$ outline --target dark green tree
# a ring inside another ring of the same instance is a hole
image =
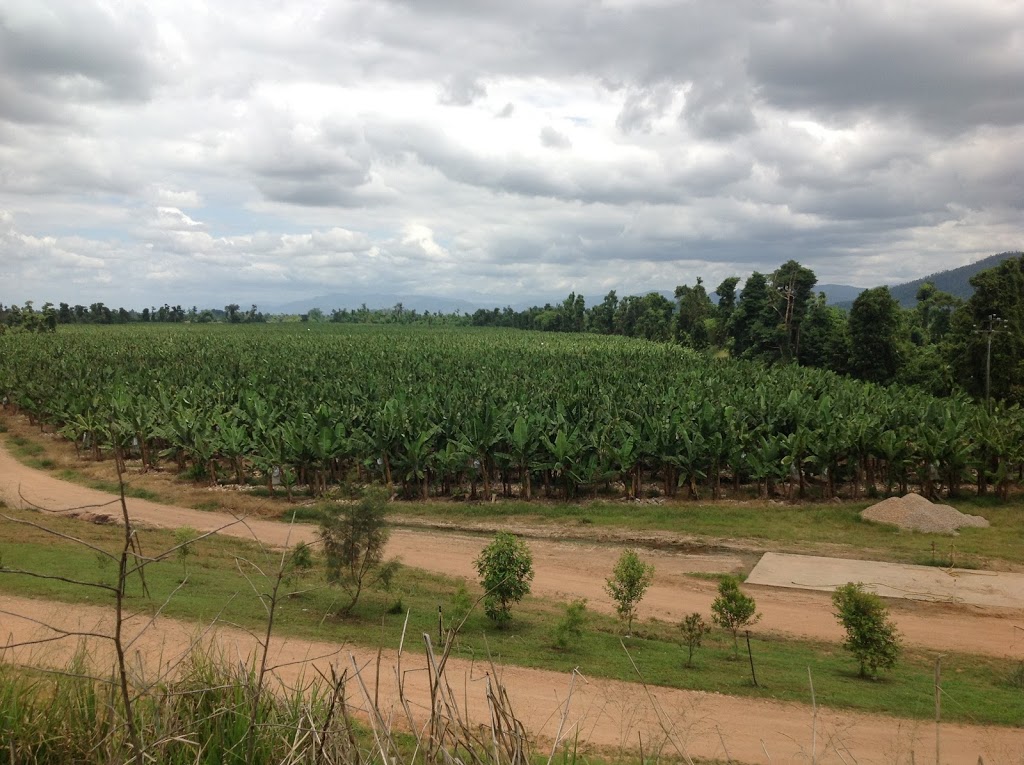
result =
[[[992,398],[1006,400],[1011,403],[1024,403],[1024,255],[1004,261],[996,267],[975,275],[970,281],[975,290],[968,302],[954,313],[950,333],[950,341],[945,352],[961,384],[979,399],[985,396],[987,378]]]
[[[762,273],[754,272],[747,280],[741,293],[739,302],[731,316],[730,331],[734,345],[733,349],[734,355],[768,361],[777,358],[777,316],[770,298],[768,280]]]
[[[789,260],[773,273],[770,280],[772,304],[778,316],[777,325],[778,358],[785,363],[793,362],[799,357],[802,326],[807,312],[807,308],[813,296],[813,289],[817,281],[816,276],[812,270],[801,265],[794,260]]]
[[[861,379],[886,384],[894,380],[902,365],[900,345],[901,339],[901,308],[886,286],[863,291],[855,300],[849,315],[850,355],[849,370],[852,375]]]
[[[809,304],[801,331],[801,340],[798,360],[801,365],[833,370],[840,373],[845,372],[849,353],[849,339],[846,313],[837,307],[828,305],[824,293],[820,294]]]
[[[864,590],[861,584],[849,583],[840,587],[834,592],[832,600],[835,610],[835,615],[846,632],[843,646],[852,653],[859,663],[859,672],[862,677],[876,677],[879,669],[894,668],[901,649],[900,637],[895,625],[889,618],[888,610],[879,596]]]
[[[511,605],[518,602],[530,592],[530,583],[534,576],[532,555],[526,544],[513,535],[505,532],[498,532],[493,541],[484,548],[474,562],[481,584],[485,591],[484,606],[485,614],[501,626],[511,620]]]
[[[683,345],[698,350],[706,350],[710,341],[708,322],[714,314],[714,308],[703,284],[702,279],[698,276],[695,286],[680,285],[675,288],[675,295],[677,306],[675,321],[675,340]]]

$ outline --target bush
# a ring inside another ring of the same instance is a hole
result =
[[[342,609],[342,613],[348,613],[356,604],[369,575],[381,567],[385,546],[389,536],[385,515],[385,510],[388,500],[386,491],[368,491],[358,503],[340,506],[336,511],[326,513],[320,522],[319,537],[323,545],[328,581],[341,585],[350,595],[351,601]],[[384,567],[385,572],[392,568],[393,562]]]
[[[877,677],[878,669],[892,669],[896,664],[901,648],[900,636],[881,598],[872,593],[865,591],[860,583],[849,583],[837,589],[832,598],[836,617],[847,633],[842,645],[852,653],[859,663],[861,677]]]
[[[293,547],[290,557],[290,565],[293,570],[300,571],[307,571],[313,567],[313,558],[311,546],[305,542],[299,542]]]
[[[731,633],[734,639],[734,656],[738,658],[738,630],[757,624],[762,615],[756,612],[756,604],[753,598],[742,593],[739,589],[738,582],[731,577],[720,582],[718,590],[719,594],[712,604],[712,618],[714,622]]]
[[[530,592],[530,583],[534,576],[531,554],[526,544],[508,532],[499,532],[493,541],[483,549],[474,563],[485,591],[484,606],[485,614],[499,625],[505,625],[511,618],[511,605],[518,602]]]
[[[606,590],[616,602],[616,610],[619,616],[627,624],[627,637],[631,631],[632,622],[635,617],[638,605],[653,579],[654,567],[641,561],[635,550],[626,548],[621,554],[610,577],[606,581]]]
[[[583,637],[583,631],[588,619],[585,599],[577,599],[565,605],[565,612],[562,618],[556,625],[553,632],[553,642],[556,647],[563,650],[574,649],[578,647]]]
[[[179,528],[174,532],[175,552],[176,557],[182,565],[183,571],[183,576],[187,576],[187,559],[195,553],[193,541],[199,536],[199,532],[193,528],[188,526],[184,526]]]
[[[704,621],[700,613],[694,612],[686,617],[679,625],[682,634],[684,646],[686,644],[688,651],[688,657],[686,663],[687,667],[693,667],[693,654],[695,649],[701,647],[703,638],[711,629],[709,625]]]

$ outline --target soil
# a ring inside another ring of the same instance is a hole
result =
[[[639,684],[579,677],[573,687],[563,738],[571,743],[577,732],[586,749],[635,751],[641,743],[648,754],[671,736],[662,753],[750,763],[811,761],[812,742],[811,707],[802,705],[661,688],[646,690]],[[815,757],[823,765],[857,762],[863,765],[913,762],[914,755],[924,761],[934,750],[934,724],[819,708],[815,731]],[[73,606],[0,595],[0,613],[7,644],[55,636],[46,626],[105,634],[111,629],[111,609],[92,606]],[[553,741],[570,687],[570,673],[506,667],[499,669],[517,715],[532,734],[542,741]],[[274,675],[289,688],[312,676],[311,664],[325,671],[332,662],[341,669],[360,667],[369,693],[375,693],[377,650],[282,638],[272,641],[270,665],[282,665]],[[1023,765],[1021,729],[943,724],[940,737],[944,761],[997,763]],[[129,659],[134,671],[152,679],[201,641],[197,625],[161,617],[132,644]],[[457,699],[466,698],[472,722],[486,723],[485,666],[451,658],[446,675]],[[55,643],[0,651],[5,662],[62,668],[81,644],[74,638]],[[415,715],[430,707],[423,651],[407,649],[401,660],[406,694]],[[243,631],[221,625],[204,639],[224,652],[223,659],[246,661],[255,651],[254,637]],[[382,651],[379,693],[383,717],[403,718],[396,704],[397,651]],[[85,647],[96,667],[110,660],[110,643],[93,639]],[[362,695],[351,682],[347,691],[353,708],[365,709]],[[125,636],[131,641],[147,623],[143,616],[128,625]]]
[[[985,608],[961,604],[915,602],[901,599],[892,601],[892,616],[909,644],[934,650],[1017,657],[1024,651],[1024,632],[1014,625],[1024,626],[1024,614],[1021,610]],[[565,600],[587,598],[588,607],[611,614],[615,609],[603,586],[622,545],[613,543],[531,539],[529,544],[534,556],[534,595]],[[718,584],[692,577],[694,573],[722,573],[745,570],[745,556],[731,553],[684,554],[665,550],[643,550],[642,557],[656,566],[655,581],[642,601],[638,616],[676,622],[695,610],[708,614]],[[256,518],[237,518],[223,512],[203,511],[130,498],[126,500],[132,520],[142,525],[171,528],[189,526],[200,531],[220,529],[222,533],[281,547],[315,539],[315,527],[305,524],[288,524]],[[13,507],[33,506],[56,510],[117,516],[116,497],[54,478],[45,472],[26,467],[0,447],[0,499]],[[763,615],[756,631],[839,643],[844,635],[832,614],[830,595],[826,592],[749,586]],[[406,565],[473,580],[477,577],[472,563],[488,540],[487,535],[430,530],[393,529],[386,554],[399,557]]]
[[[806,706],[660,688],[651,689],[658,711],[642,685],[584,678],[575,685],[567,727],[591,746],[635,749],[640,740],[648,752],[671,731],[677,745],[692,756],[747,762],[786,761],[810,758],[811,737],[810,710]],[[893,600],[893,617],[910,645],[1004,657],[1021,654],[1023,611]],[[911,750],[925,756],[935,743],[932,724],[819,708],[816,761],[823,763],[851,762],[888,763],[909,761]],[[657,566],[656,582],[644,599],[640,616],[675,621],[693,610],[708,612],[716,584],[693,578],[690,574],[745,570],[749,562],[747,551],[692,553],[645,549],[642,556]],[[587,598],[594,609],[613,611],[602,584],[622,544],[613,542],[534,539],[529,542],[535,558],[534,592],[542,597]],[[0,447],[0,499],[15,507],[31,505],[47,509],[89,514],[85,520],[119,516],[115,498],[26,467]],[[129,513],[138,523],[164,527],[192,526],[281,546],[314,539],[314,527],[170,506],[128,498]],[[756,630],[838,642],[841,638],[827,593],[748,586],[765,617]],[[472,562],[487,540],[486,535],[452,531],[395,529],[387,552],[401,557],[406,564],[449,575],[474,578]],[[531,733],[552,738],[569,688],[570,674],[509,667],[501,670],[514,704]],[[50,603],[0,595],[0,634],[16,641],[45,635],[39,621],[69,629],[107,624],[109,609]],[[1024,763],[1020,729],[942,725],[943,757],[959,762]],[[275,641],[275,663],[304,662],[281,669],[281,679],[288,683],[310,675],[307,659],[328,656],[315,663],[365,666],[376,659],[376,651],[282,638]],[[195,638],[197,626],[161,617],[133,648],[136,662],[157,662],[187,648]],[[465,687],[476,721],[484,720],[480,666],[452,660],[448,679],[459,692]],[[45,666],[61,665],[74,649],[75,640],[40,648],[3,652],[2,659]],[[247,657],[254,647],[248,633],[218,626],[217,645]],[[407,690],[419,704],[426,704],[425,672],[406,672]],[[385,670],[381,693],[386,705],[394,702],[393,672]],[[405,669],[422,665],[422,653],[402,658]],[[394,667],[398,654],[385,651],[385,667]],[[102,658],[99,648],[89,653]]]
[[[891,497],[867,508],[861,514],[862,518],[875,522],[891,524],[903,529],[931,533],[957,534],[959,529],[965,527],[989,527],[988,520],[980,516],[965,514],[948,505],[936,504],[916,493],[911,493],[901,497]]]

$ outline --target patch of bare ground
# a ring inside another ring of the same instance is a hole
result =
[[[922,760],[934,750],[935,734],[933,724],[819,708],[813,734],[810,706],[659,688],[646,689],[639,684],[580,677],[574,685],[562,737],[579,740],[587,749],[620,755],[644,746],[648,753],[663,745],[662,752],[676,756],[677,750],[691,757],[747,762],[795,762],[809,759],[814,735],[815,760],[823,765],[857,762],[862,764],[912,762],[912,751]],[[371,687],[381,710],[394,709],[396,719],[401,719],[396,679],[397,651],[357,648],[316,641],[277,638],[272,641],[269,659],[278,680],[291,688],[314,675],[315,667],[326,672],[329,664],[364,667],[367,683],[373,683],[377,661],[383,666],[378,687]],[[542,742],[555,738],[569,690],[570,674],[505,666],[500,671],[516,712],[532,736]],[[59,604],[0,595],[6,641],[15,642],[53,637],[54,633],[42,625],[101,633],[110,629],[111,611],[103,607]],[[1020,729],[944,724],[941,731],[944,761],[1000,763],[1021,765]],[[155,676],[196,645],[201,628],[197,625],[161,617],[132,644],[131,667],[140,675]],[[474,722],[482,723],[487,709],[483,679],[488,666],[450,658],[446,677],[456,693],[463,697]],[[0,651],[3,661],[31,666],[62,668],[79,648],[79,642],[70,640],[39,647]],[[405,694],[413,709],[429,708],[430,695],[423,651],[407,648],[402,660]],[[247,662],[256,652],[255,638],[247,632],[219,625],[203,639],[228,660]],[[92,639],[85,648],[98,666],[109,659],[106,644]],[[125,640],[132,641],[149,617],[141,617],[128,624]],[[358,711],[361,699],[355,695],[349,702]]]

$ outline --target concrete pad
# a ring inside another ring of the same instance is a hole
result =
[[[832,591],[849,582],[860,582],[869,590],[883,597],[1018,609],[1024,609],[1024,574],[960,569],[947,569],[928,566],[774,553],[765,553],[746,580],[748,584],[827,591]]]

